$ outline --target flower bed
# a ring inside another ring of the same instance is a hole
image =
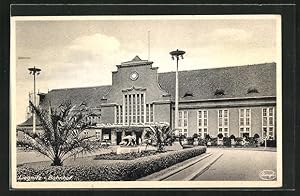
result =
[[[97,156],[93,159],[95,160],[132,160],[138,158],[154,155],[160,153],[156,151],[143,151],[141,152],[135,152],[120,154],[115,153],[117,152],[113,152],[105,154],[95,155]]]
[[[97,165],[89,165],[67,166],[57,166],[39,167],[35,168],[31,167],[17,167],[17,180],[20,181],[114,181],[135,180],[148,175],[166,168],[170,166],[188,159],[197,156],[206,152],[206,147],[196,147],[194,148],[185,149],[177,151],[172,151],[155,155],[140,158],[133,160],[111,164]]]

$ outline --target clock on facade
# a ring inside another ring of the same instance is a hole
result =
[[[138,79],[139,76],[137,72],[132,72],[130,75],[130,79],[134,81]]]

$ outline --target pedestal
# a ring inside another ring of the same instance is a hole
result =
[[[115,130],[112,130],[111,133],[111,141],[112,145],[117,145],[117,135]]]
[[[117,150],[117,154],[123,154],[135,152],[141,152],[141,148],[139,147],[118,147]]]

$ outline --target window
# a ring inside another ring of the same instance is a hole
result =
[[[262,111],[262,134],[263,138],[267,137],[269,139],[275,139],[275,130],[274,123],[275,125],[274,118],[274,108],[272,107],[268,107],[270,108],[263,108]]]
[[[117,105],[116,107],[115,105],[115,123],[118,124],[122,124],[123,120],[123,115],[122,106],[121,105]]]
[[[153,112],[153,104],[146,104],[146,123],[149,123],[154,121]]]
[[[226,109],[222,110],[218,110],[218,134],[221,133],[222,133],[224,137],[229,137],[229,111]]]
[[[206,110],[199,110],[197,114],[197,118],[198,126],[197,125],[198,130],[198,134],[201,138],[205,138],[208,133],[208,111]]]
[[[140,115],[140,94],[135,95],[137,96],[137,109],[136,107],[137,113],[137,119],[136,119],[138,124],[139,123],[141,122]]]
[[[97,139],[101,139],[101,130],[96,130],[96,137]]]
[[[140,98],[141,103],[140,101],[141,112],[140,119],[141,117],[141,122],[144,123],[144,95],[142,94],[140,94],[141,100]]]
[[[179,135],[183,135],[182,134],[186,136],[187,138],[188,134],[188,111],[179,111],[179,117],[178,121]]]
[[[154,122],[154,117],[153,112],[154,114],[153,109],[153,104],[150,104],[150,122]]]
[[[183,135],[187,137],[188,136],[188,132],[187,129],[184,129],[184,131]]]
[[[136,97],[134,93],[132,96],[132,122],[135,123],[136,123]]]
[[[241,108],[243,109],[239,109],[239,120],[240,134],[239,132],[240,137],[251,136],[251,109],[247,108]]]
[[[118,113],[119,111],[120,118],[118,122],[123,123],[123,118],[124,118],[124,123],[127,124],[132,124],[148,122],[153,122],[154,120],[154,108],[153,104],[145,104],[145,98],[144,93],[132,93],[130,94],[124,94],[123,99],[124,109],[121,105],[121,107],[118,112],[116,109],[116,113]],[[118,120],[118,117],[115,118]],[[123,113],[124,113],[124,117],[123,117]]]

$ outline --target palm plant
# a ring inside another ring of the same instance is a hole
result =
[[[146,129],[144,134],[144,138],[147,144],[147,146],[151,143],[152,145],[157,146],[157,151],[161,152],[164,151],[164,147],[167,145],[172,143],[173,141],[173,130],[171,130],[168,123],[157,123],[159,124],[152,125],[148,128],[150,129]],[[149,142],[150,141],[152,142]]]
[[[23,142],[39,153],[44,155],[53,161],[51,165],[56,166],[62,166],[64,161],[68,158],[76,155],[80,153],[88,152],[92,152],[94,149],[90,142],[89,138],[94,136],[87,136],[82,132],[89,127],[89,122],[86,120],[91,114],[90,110],[84,103],[77,107],[72,105],[70,101],[66,101],[56,108],[49,107],[48,109],[37,107],[30,101],[30,106],[35,113],[41,124],[43,130],[38,133],[34,133],[30,130],[26,130],[18,128],[17,127],[17,131],[21,131],[25,134],[25,138]]]

